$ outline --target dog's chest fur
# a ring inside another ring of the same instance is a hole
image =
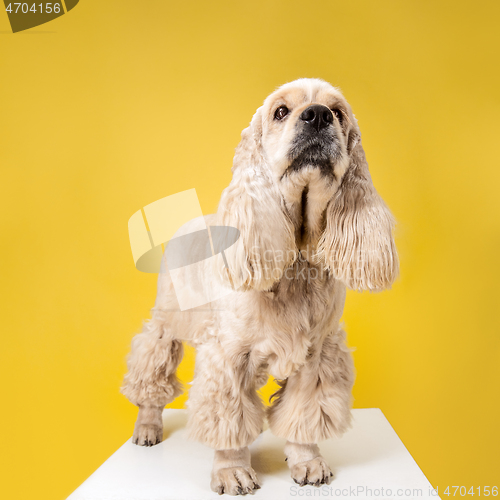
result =
[[[340,290],[343,286],[333,278],[326,269],[299,258],[285,272],[282,279],[268,292],[254,292],[254,308],[251,328],[256,340],[253,351],[254,361],[264,366],[267,372],[280,379],[286,378],[300,366],[304,364],[313,351],[321,347],[325,333],[336,331],[344,303],[344,292]]]
[[[274,286],[265,298],[267,304],[275,313],[278,317],[289,316],[291,312],[301,325],[293,325],[297,328],[311,330],[322,320],[329,309],[333,305],[331,301],[334,287],[334,280],[327,269],[320,265],[312,264],[300,255],[291,266],[284,270],[283,278]]]

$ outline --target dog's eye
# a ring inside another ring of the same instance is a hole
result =
[[[332,109],[332,111],[338,120],[340,124],[341,126],[344,118],[343,115],[342,111],[341,111],[338,109]]]
[[[282,120],[289,112],[289,110],[286,106],[282,105],[276,109],[274,116],[274,118],[278,120]]]

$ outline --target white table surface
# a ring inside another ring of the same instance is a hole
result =
[[[321,452],[336,476],[331,484],[318,487],[296,485],[291,478],[283,453],[284,440],[276,437],[268,430],[264,431],[251,446],[252,464],[260,479],[262,488],[253,495],[257,499],[277,500],[295,498],[378,498],[389,499],[440,498],[431,489],[430,484],[385,417],[379,409],[356,409],[352,411],[354,419],[353,428],[340,439],[333,439],[320,443]],[[221,497],[210,490],[210,473],[212,464],[213,450],[201,444],[187,440],[185,426],[187,418],[186,410],[167,409],[163,412],[164,430],[164,442],[152,447],[142,447],[132,444],[130,439],[105,462],[75,491],[69,496],[67,500],[202,500],[231,498],[227,495]]]

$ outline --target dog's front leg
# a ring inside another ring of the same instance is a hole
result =
[[[305,364],[282,383],[272,405],[268,410],[268,420],[272,433],[288,440],[285,451],[294,481],[300,485],[329,483],[332,477],[329,467],[319,453],[319,448],[315,443],[335,436],[339,436],[348,429],[351,419],[351,392],[354,379],[354,368],[351,354],[345,343],[345,333],[340,329],[328,335],[312,354]]]
[[[261,432],[264,415],[264,408],[256,390],[256,372],[249,350],[238,343],[224,346],[216,338],[198,347],[195,375],[188,404],[189,412],[188,425],[191,437],[216,450],[211,480],[211,488],[220,494],[225,493],[233,495],[250,493],[259,487],[257,477],[250,463],[250,453],[248,447]]]
[[[291,471],[291,475],[294,481],[301,486],[307,484],[311,484],[317,486],[321,484],[330,484],[333,474],[328,465],[321,455],[317,444],[300,444],[287,441],[284,449],[287,459],[287,463]]]
[[[232,495],[244,495],[260,488],[256,474],[251,466],[250,457],[250,451],[247,447],[235,450],[215,450],[213,467],[211,477],[211,486],[212,490],[220,494],[226,493]]]

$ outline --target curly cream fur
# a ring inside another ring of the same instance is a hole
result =
[[[273,433],[290,441],[301,444],[316,443],[334,436],[340,437],[350,426],[351,418],[350,408],[351,398],[350,391],[354,382],[354,369],[351,355],[345,344],[345,333],[340,330],[333,334],[328,335],[318,347],[311,354],[307,362],[287,379],[280,383],[281,389],[274,395],[278,400],[269,408],[268,415],[269,424]]]
[[[234,287],[248,286],[258,290],[267,290],[280,277],[284,268],[296,259],[294,231],[292,223],[284,210],[284,201],[279,194],[278,187],[274,184],[267,171],[261,151],[261,142],[255,139],[254,130],[261,118],[258,111],[252,121],[252,125],[242,133],[242,139],[235,153],[233,169],[233,178],[228,188],[223,192],[219,206],[218,221],[220,225],[237,227],[242,235],[236,243],[225,253],[232,273],[232,281]]]
[[[217,214],[205,217],[207,226],[234,226],[241,232],[238,241],[225,251],[225,260],[220,254],[204,261],[195,273],[188,265],[182,275],[185,281],[184,294],[198,293],[194,284],[210,280],[229,292],[209,304],[181,312],[164,257],[158,281],[158,292],[152,318],[134,339],[122,391],[140,409],[133,441],[149,446],[161,439],[161,409],[181,391],[175,372],[182,355],[182,340],[197,348],[196,368],[188,406],[190,436],[217,450],[212,475],[212,488],[220,493],[248,493],[259,487],[246,447],[260,434],[266,411],[256,392],[271,373],[282,385],[266,412],[272,432],[288,440],[286,452],[290,459],[292,477],[301,484],[329,483],[331,474],[315,443],[343,433],[350,425],[351,390],[354,382],[354,367],[340,322],[347,288],[377,290],[389,287],[398,273],[398,262],[392,234],[393,218],[373,186],[361,143],[356,118],[339,90],[320,80],[302,79],[283,86],[268,97],[243,133],[235,155],[232,181],[222,195]],[[304,124],[300,116],[312,103],[336,110],[336,117],[326,130],[328,161],[321,169],[312,161],[291,169],[294,148],[302,147]],[[285,104],[289,112],[284,120],[275,120],[274,111]],[[189,224],[180,230],[189,233]]]
[[[142,333],[134,337],[132,344],[131,354],[128,360],[128,372],[125,377],[122,392],[132,403],[138,406],[145,404],[162,408],[176,397],[182,393],[182,385],[175,375],[175,371],[182,358],[183,352],[182,342],[163,335],[165,331],[164,324],[154,319],[146,323]]]
[[[389,210],[373,186],[366,161],[365,154],[360,141],[352,149],[350,166],[343,178],[339,189],[327,210],[327,226],[320,239],[318,256],[326,261],[336,278],[342,281],[351,289],[377,291],[388,287],[398,275],[399,267],[397,254],[392,234],[394,220]]]

